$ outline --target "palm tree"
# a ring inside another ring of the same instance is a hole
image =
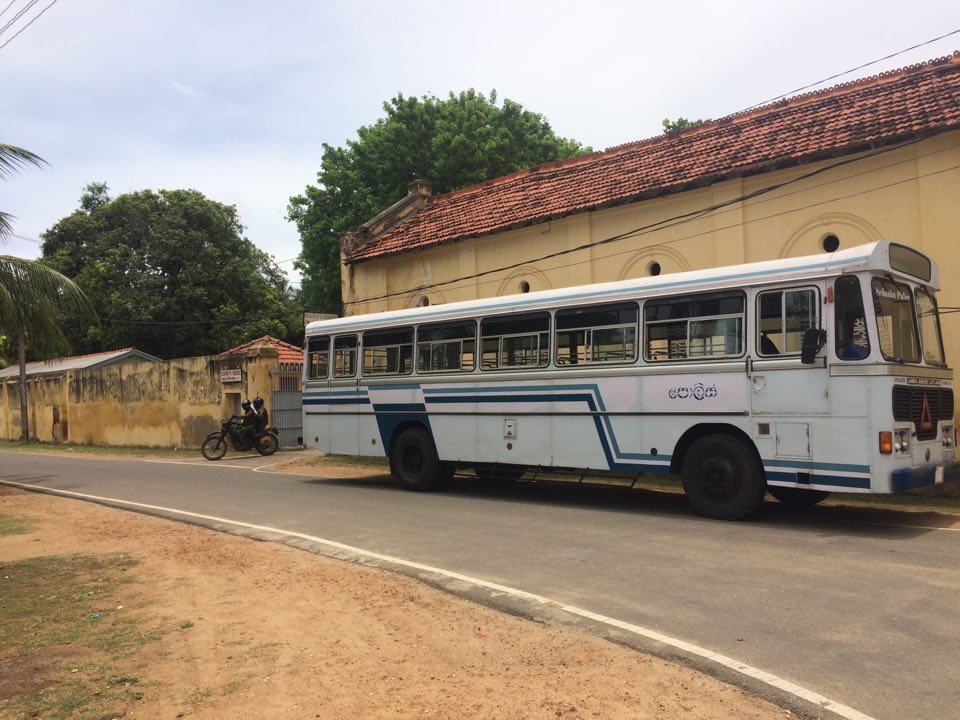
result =
[[[61,313],[95,316],[92,305],[80,289],[67,277],[40,263],[10,256],[0,256],[0,332],[15,338],[18,352],[21,441],[29,441],[29,429],[25,364],[27,347],[40,354],[51,354],[70,348],[59,322]],[[15,146],[0,144],[0,178],[6,179],[26,165],[42,166],[45,161],[31,152]],[[0,241],[5,241],[12,233],[11,215],[0,211]]]
[[[30,165],[41,167],[46,164],[44,160],[30,151],[14,146],[0,143],[0,179],[6,180],[25,166]],[[6,240],[12,233],[12,216],[0,210],[0,240]]]

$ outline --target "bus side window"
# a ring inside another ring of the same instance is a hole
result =
[[[645,358],[649,361],[662,361],[695,358],[717,359],[742,355],[744,348],[744,323],[745,295],[739,291],[731,293],[715,293],[662,300],[649,300],[644,304]]]
[[[471,320],[418,327],[417,332],[417,373],[440,372],[469,372],[474,370],[476,341],[476,322]]]
[[[343,378],[352,377],[356,374],[357,356],[357,335],[347,335],[345,336],[339,336],[334,339],[334,370],[333,374],[335,378]]]
[[[759,294],[757,327],[758,331],[758,353],[763,356],[793,355],[801,353],[804,332],[808,329],[819,327],[819,302],[817,291],[811,288],[803,289],[770,291]]]
[[[556,349],[556,364],[561,365],[574,365],[590,363],[605,363],[632,362],[636,359],[637,347],[637,325],[639,313],[636,303],[621,304],[561,310],[556,313],[555,345]]]
[[[858,360],[866,358],[870,353],[870,344],[866,325],[864,305],[859,278],[850,274],[837,279],[834,286],[835,294],[835,348],[838,358],[845,360]]]
[[[363,376],[380,375],[395,375],[408,374],[412,373],[413,339],[413,328],[393,328],[389,329],[364,332],[363,337]]]
[[[309,337],[308,344],[307,379],[326,379],[328,374],[330,339],[328,336]]]
[[[513,316],[486,318],[481,321],[481,337],[482,369],[491,369],[521,367],[545,367],[549,362],[549,333],[550,317],[547,312]]]

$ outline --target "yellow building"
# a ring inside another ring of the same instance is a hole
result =
[[[782,101],[692,128],[519,172],[442,196],[431,196],[427,182],[412,182],[409,195],[342,240],[342,293],[347,315],[486,297],[822,252],[881,239],[895,240],[926,252],[940,264],[944,288],[939,298],[942,307],[960,307],[960,283],[952,275],[960,266],[960,51],[951,56]],[[950,364],[960,363],[960,336],[953,315],[946,315],[943,326]]]

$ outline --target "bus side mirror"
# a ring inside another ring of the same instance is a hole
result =
[[[814,364],[817,352],[822,348],[826,341],[826,331],[818,328],[808,328],[805,332],[802,341],[801,362],[806,365]]]

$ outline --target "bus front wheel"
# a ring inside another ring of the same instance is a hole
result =
[[[394,442],[391,449],[390,462],[393,471],[407,489],[417,491],[427,491],[439,488],[447,482],[452,475],[452,466],[439,461],[435,447],[430,434],[422,428],[416,427],[403,430]]]
[[[760,507],[767,488],[762,468],[756,455],[744,442],[730,435],[716,434],[699,438],[687,451],[682,464],[682,480],[685,493],[692,507],[699,513],[707,517],[728,520],[737,520],[747,516]]]

